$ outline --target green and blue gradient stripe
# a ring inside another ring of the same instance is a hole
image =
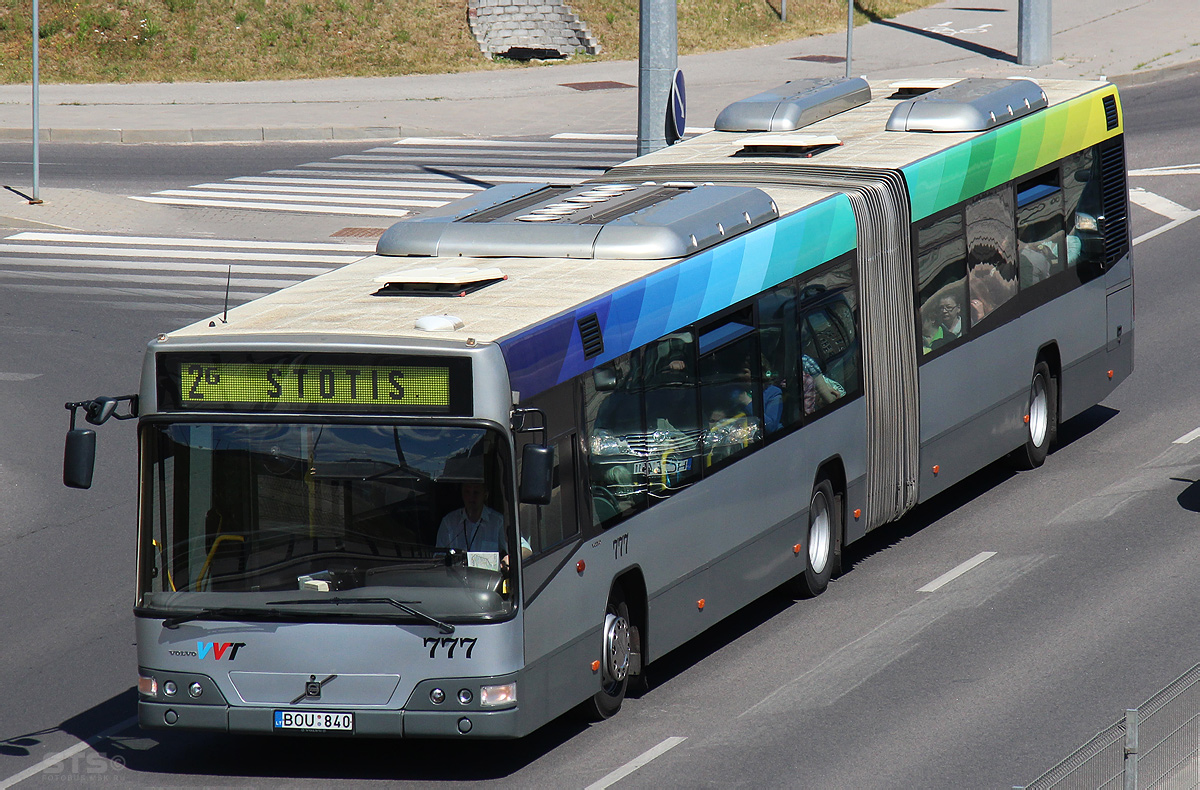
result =
[[[1122,133],[1124,118],[1114,86],[1105,86],[1082,96],[1047,108],[978,136],[964,143],[902,168],[911,194],[912,220],[917,221],[1008,181]],[[1111,95],[1118,101],[1118,128],[1108,130],[1102,99]]]
[[[840,193],[673,264],[635,282],[625,285],[520,333],[498,340],[509,368],[511,386],[526,399],[667,334],[687,326],[856,248],[855,216],[848,198]],[[585,361],[577,321],[595,312],[603,333],[604,353]]]

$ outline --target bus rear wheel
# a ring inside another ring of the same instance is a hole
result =
[[[1041,466],[1047,458],[1052,441],[1057,433],[1058,389],[1056,380],[1051,376],[1049,367],[1045,361],[1039,361],[1035,367],[1030,386],[1029,397],[1025,419],[1027,426],[1026,443],[1013,454],[1018,467],[1024,469],[1033,469]]]
[[[603,641],[603,653],[601,657],[601,688],[586,705],[586,712],[591,719],[597,721],[609,718],[619,711],[624,700],[630,679],[631,652],[633,639],[629,611],[622,589],[618,586],[613,588],[607,603],[602,631]]]
[[[829,480],[821,479],[814,488],[808,511],[808,528],[804,550],[806,562],[805,570],[795,580],[795,591],[800,597],[813,598],[825,591],[839,563],[840,545],[840,524],[839,501]]]

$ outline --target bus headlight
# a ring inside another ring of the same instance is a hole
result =
[[[1080,231],[1091,232],[1098,232],[1099,230],[1097,219],[1089,214],[1080,211],[1076,213],[1076,229]]]
[[[483,686],[480,690],[480,703],[482,707],[494,707],[513,704],[517,703],[517,690],[516,681],[507,684],[492,686]]]

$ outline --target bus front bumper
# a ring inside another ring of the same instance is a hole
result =
[[[519,707],[495,711],[436,711],[354,710],[354,727],[348,731],[327,731],[285,730],[275,727],[275,708],[213,705],[169,704],[138,701],[138,720],[141,727],[148,730],[176,730],[266,734],[422,738],[511,738],[519,735]]]

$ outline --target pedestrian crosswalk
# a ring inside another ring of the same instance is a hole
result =
[[[8,292],[54,294],[76,301],[98,303],[121,309],[215,314],[226,304],[234,306],[369,255],[374,251],[374,244],[323,242],[282,242],[27,231],[0,240],[0,289]]]
[[[196,184],[183,189],[169,189],[134,198],[146,202],[187,207],[208,207],[338,215],[397,217],[441,206],[497,184],[536,180],[575,183],[598,176],[612,166],[636,154],[636,137],[628,134],[562,134],[537,139],[471,139],[408,137],[391,144],[287,169],[272,170],[257,176],[241,176],[218,182]]]

